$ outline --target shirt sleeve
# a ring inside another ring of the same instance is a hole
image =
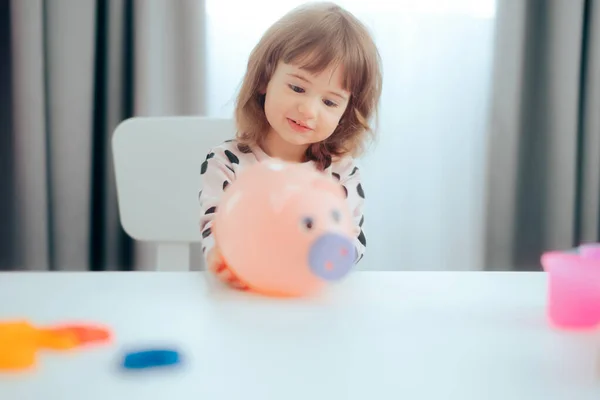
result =
[[[218,204],[225,189],[235,178],[235,172],[233,164],[231,161],[232,156],[225,153],[229,150],[211,150],[207,155],[200,168],[201,186],[199,194],[200,210],[200,218],[199,223],[202,236],[202,249],[205,257],[214,246],[214,239],[212,229],[214,218]]]
[[[355,228],[354,233],[354,241],[356,252],[356,264],[362,259],[366,251],[366,238],[363,227],[364,219],[364,209],[365,195],[361,180],[361,174],[359,169],[353,160],[344,164],[339,174],[340,178],[340,182],[343,187],[346,194],[347,202],[352,213]]]

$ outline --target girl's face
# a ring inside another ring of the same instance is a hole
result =
[[[342,88],[343,71],[342,66],[328,68],[319,74],[314,75],[293,65],[280,62],[267,86],[265,93],[265,113],[271,128],[265,140],[266,150],[273,156],[299,162],[309,145],[325,140],[334,132],[347,107],[351,94]]]

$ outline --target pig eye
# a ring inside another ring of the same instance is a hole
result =
[[[335,222],[340,222],[341,218],[341,215],[339,211],[337,210],[333,210],[332,213],[332,217]]]
[[[303,217],[301,224],[304,229],[311,230],[313,227],[314,223],[313,219],[309,217],[305,217],[304,219]]]

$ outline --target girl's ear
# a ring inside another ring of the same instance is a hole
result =
[[[258,94],[263,95],[267,94],[266,93],[266,89],[267,89],[268,82],[260,82],[258,86],[258,91],[257,89]]]
[[[266,63],[264,71],[260,78],[263,82],[260,83],[258,93],[262,95],[266,95],[267,87],[271,78],[272,78],[274,72],[272,68],[272,64],[270,63]]]

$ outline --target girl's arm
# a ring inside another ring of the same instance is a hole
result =
[[[212,233],[213,223],[218,204],[225,189],[235,178],[234,168],[222,149],[213,149],[208,154],[200,169],[201,177],[201,190],[199,194],[200,210],[200,219],[199,223],[202,234],[202,244],[203,252],[206,257],[214,247],[214,237]]]
[[[237,278],[224,262],[217,245],[215,247],[214,235],[212,231],[214,222],[214,218],[221,198],[228,185],[235,179],[235,165],[239,164],[239,160],[235,154],[230,150],[221,148],[214,148],[207,156],[201,167],[201,183],[202,187],[199,197],[201,211],[200,222],[200,227],[202,234],[202,245],[208,271],[213,273],[223,282],[234,288],[242,290],[246,290],[247,286]]]
[[[344,188],[347,195],[347,201],[353,216],[355,228],[355,237],[354,242],[357,254],[356,264],[362,259],[366,250],[366,238],[363,227],[364,217],[363,210],[365,198],[364,191],[362,184],[360,171],[353,160],[349,158],[348,160],[344,160],[340,166],[339,175],[339,180]]]

